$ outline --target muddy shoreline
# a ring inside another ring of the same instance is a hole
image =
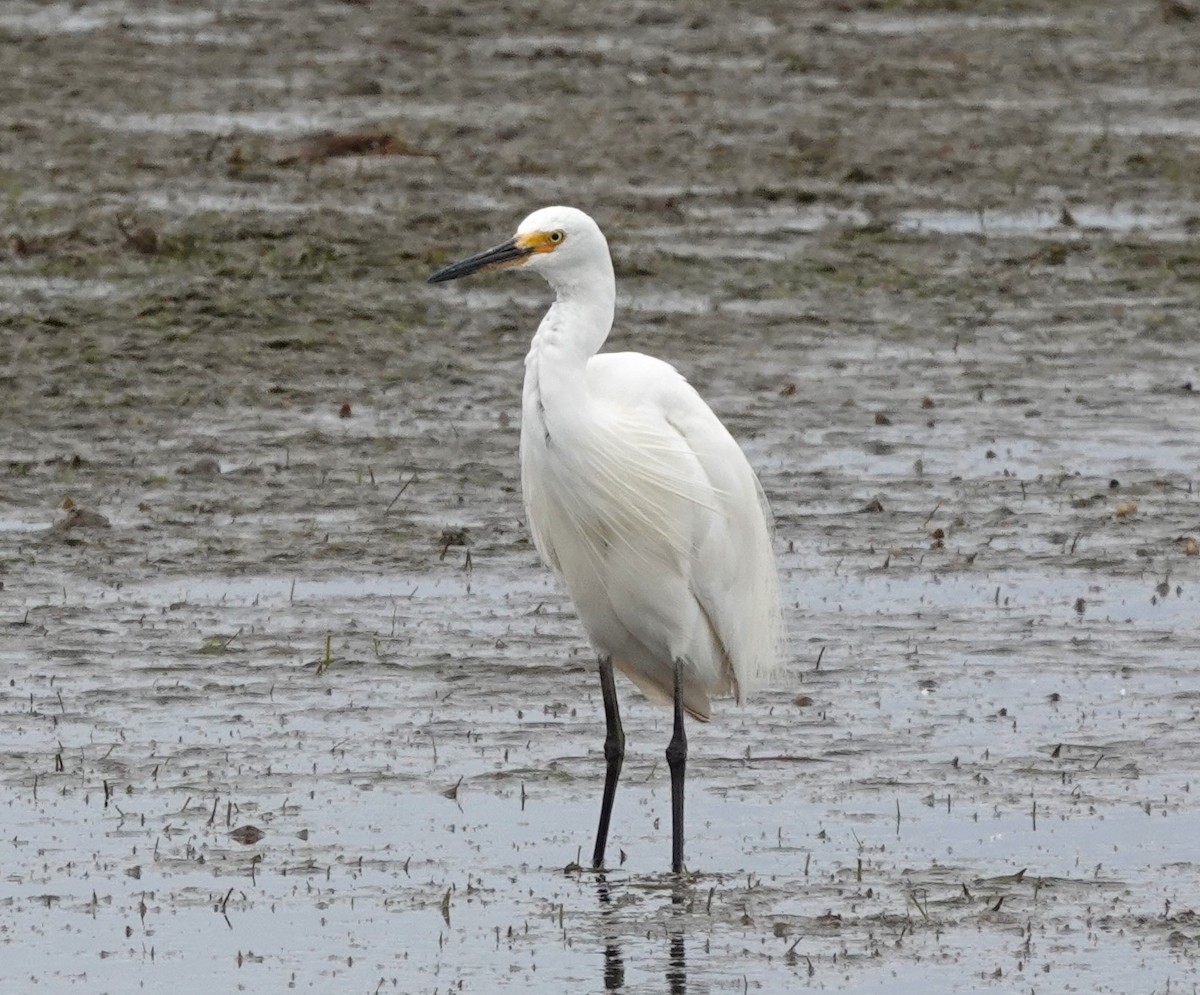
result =
[[[1200,75],[1197,22],[1159,3],[767,3],[725,14],[703,4],[391,5],[12,3],[1,12],[0,188],[0,772],[5,881],[0,891],[0,990],[31,990],[594,991],[1146,991],[1182,990],[1198,981],[1197,625],[1200,450]],[[792,641],[786,680],[740,710],[726,702],[693,734],[687,882],[663,876],[669,858],[668,717],[621,685],[629,752],[609,849],[622,858],[604,879],[563,870],[590,849],[602,778],[603,715],[590,653],[564,596],[538,562],[523,523],[516,454],[522,356],[548,296],[538,280],[494,277],[447,289],[422,282],[442,262],[498,241],[533,207],[559,201],[587,208],[610,236],[620,287],[612,349],[640,348],[677,364],[743,442],[774,506]]]

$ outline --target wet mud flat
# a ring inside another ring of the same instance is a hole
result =
[[[0,112],[0,991],[629,991],[1191,991],[1200,979],[1198,766],[1200,379],[1200,115],[1197,23],[1160,4],[773,4],[722,14],[705,5],[367,6],[14,3],[0,10],[5,72]],[[728,703],[691,733],[687,880],[669,879],[668,716],[621,689],[629,749],[605,877],[564,869],[590,851],[602,781],[599,681],[569,604],[537,561],[522,520],[516,454],[521,358],[547,297],[537,280],[508,275],[440,289],[421,282],[441,262],[497,241],[531,208],[553,201],[588,208],[611,236],[621,295],[611,348],[641,348],[678,364],[743,442],[774,504],[792,638],[785,681],[740,709]]]

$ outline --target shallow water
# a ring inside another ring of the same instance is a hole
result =
[[[1071,236],[1076,227],[1082,235],[1091,232],[1132,232],[1164,239],[1183,240],[1191,237],[1184,231],[1184,219],[1196,213],[1180,214],[1160,213],[1144,208],[1104,208],[1075,204],[1070,211],[1070,224],[1064,224],[1061,211],[1032,211],[1021,215],[982,211],[971,212],[913,211],[898,219],[900,230],[942,234],[975,234],[1000,237],[1018,235],[1026,237],[1041,233],[1058,237]]]
[[[0,269],[0,810],[0,991],[692,992],[1190,991],[1197,983],[1199,562],[1185,542],[1200,533],[1200,339],[1195,335],[1197,170],[1186,127],[1199,79],[1190,36],[1158,14],[1115,4],[991,5],[964,15],[927,2],[884,13],[768,3],[750,19],[691,3],[663,10],[618,4],[393,10],[377,5],[213,7],[14,3],[0,13],[0,38],[19,61],[0,115],[6,215]],[[589,206],[609,231],[621,289],[613,349],[641,348],[677,363],[742,441],[773,503],[791,638],[785,673],[773,688],[690,729],[687,876],[669,878],[668,716],[620,686],[629,749],[604,877],[569,866],[589,855],[601,790],[603,716],[591,655],[569,603],[536,558],[523,521],[516,464],[521,358],[548,293],[536,280],[500,276],[443,288],[422,283],[437,264],[496,241],[533,205],[554,200]],[[294,163],[299,143],[320,129],[390,131],[419,154]],[[107,526],[65,528],[69,507],[104,514]],[[159,237],[149,253],[125,233],[142,224]]]

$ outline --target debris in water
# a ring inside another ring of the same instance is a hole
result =
[[[54,535],[61,534],[79,528],[111,528],[111,523],[104,515],[71,505],[66,517],[51,525],[49,534]]]
[[[229,834],[232,839],[241,844],[248,846],[255,844],[264,838],[265,834],[262,830],[252,825],[247,824],[232,830]]]
[[[124,221],[118,218],[116,223],[118,228],[125,239],[126,245],[135,251],[145,255],[156,255],[160,248],[159,236],[156,230],[149,226],[141,226],[134,228],[128,227]]]
[[[413,148],[393,135],[385,132],[359,132],[361,133],[329,134],[317,136],[307,141],[297,154],[278,160],[278,165],[290,165],[300,161],[310,163],[324,162],[328,159],[353,156],[395,156],[434,157],[432,153]]]

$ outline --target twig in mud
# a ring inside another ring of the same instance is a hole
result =
[[[415,470],[407,481],[401,487],[395,496],[385,509],[384,515],[389,513],[394,505],[408,488],[418,478]]]
[[[909,889],[906,893],[906,907],[909,902],[918,910],[924,921],[929,922],[929,916],[926,908],[922,906],[915,890]]]

